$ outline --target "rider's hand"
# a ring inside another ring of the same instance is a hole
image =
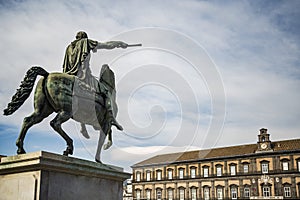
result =
[[[125,43],[121,41],[118,41],[116,47],[119,48],[127,48],[128,44]]]

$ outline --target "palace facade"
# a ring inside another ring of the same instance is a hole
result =
[[[168,154],[156,156],[133,165],[133,179],[132,183],[133,199],[139,200],[144,199],[155,200],[188,200],[243,199],[300,199],[300,139],[287,140],[271,142],[267,129],[261,128],[258,136],[258,140],[256,144],[234,146]]]

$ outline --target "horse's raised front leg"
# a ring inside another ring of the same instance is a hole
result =
[[[61,126],[61,124],[65,122],[70,119],[72,115],[68,112],[64,111],[60,111],[62,112],[58,112],[58,113],[54,119],[50,122],[50,124],[54,130],[60,134],[65,140],[67,144],[67,148],[66,149],[63,153],[63,155],[68,156],[70,153],[72,156],[73,152],[73,148],[74,149],[73,145],[73,141],[64,131]]]
[[[95,161],[99,163],[103,163],[101,161],[101,150],[104,143],[106,136],[105,134],[101,129],[100,132],[98,143],[97,149],[95,157]]]

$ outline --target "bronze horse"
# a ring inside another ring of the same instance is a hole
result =
[[[18,138],[16,144],[18,148],[17,153],[20,154],[26,153],[23,146],[23,142],[27,132],[30,127],[40,122],[54,112],[58,113],[56,116],[50,123],[51,127],[63,137],[67,144],[67,149],[62,153],[67,156],[73,153],[73,141],[61,127],[62,124],[71,118],[79,122],[93,126],[95,130],[100,130],[100,134],[97,152],[100,154],[100,150],[104,142],[106,135],[108,135],[108,142],[105,147],[105,149],[109,148],[112,143],[111,125],[106,122],[107,111],[104,105],[104,97],[97,92],[93,93],[78,86],[80,82],[77,77],[63,73],[49,73],[41,67],[35,66],[28,70],[19,88],[4,111],[4,115],[11,115],[22,105],[29,96],[34,86],[35,81],[38,75],[43,76],[38,82],[35,90],[34,99],[34,112],[29,116],[24,118],[22,127]],[[109,69],[108,65],[103,65],[101,71],[99,80],[112,95],[115,99],[115,81],[113,72]],[[96,161],[100,162],[100,155],[96,158]],[[116,104],[114,105],[116,115],[117,109]],[[91,117],[91,113],[94,113],[94,117]],[[79,91],[76,94],[75,90]]]

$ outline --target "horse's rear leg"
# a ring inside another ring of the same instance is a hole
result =
[[[52,112],[53,111],[43,109],[43,112],[36,111],[32,114],[29,116],[24,118],[21,130],[18,138],[16,142],[16,144],[18,148],[17,153],[20,154],[26,153],[23,147],[23,145],[24,139],[29,128],[31,127],[35,124],[39,123],[45,118],[49,116]]]
[[[56,116],[50,123],[50,124],[54,130],[60,134],[65,140],[67,144],[67,147],[63,154],[64,155],[68,156],[68,154],[73,154],[73,141],[64,131],[61,126],[61,124],[65,122],[71,118],[71,113],[64,111],[60,111]]]
[[[95,161],[99,163],[103,163],[101,161],[101,150],[104,143],[106,136],[105,134],[101,129],[100,132],[98,143],[97,149],[95,157]]]

